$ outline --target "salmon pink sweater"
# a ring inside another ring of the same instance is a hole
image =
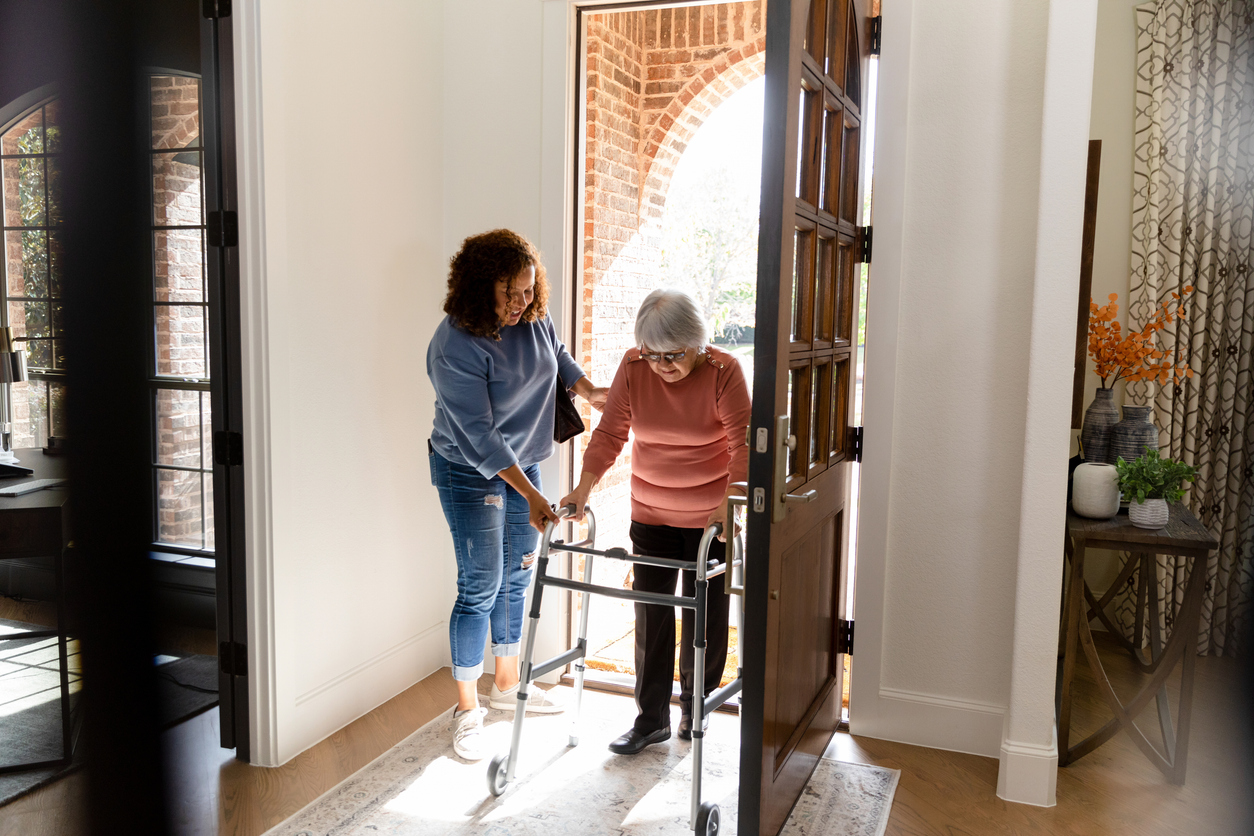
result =
[[[653,371],[635,347],[626,353],[611,385],[606,406],[584,456],[583,470],[601,478],[617,458],[629,436],[633,432],[631,494],[633,522],[682,528],[704,528],[709,517],[723,497],[730,482],[747,480],[748,450],[745,439],[751,413],[750,399],[743,371],[737,359],[726,351],[709,345],[691,373],[679,381],[668,383]]]

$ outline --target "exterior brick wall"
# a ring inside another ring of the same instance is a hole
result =
[[[729,96],[764,73],[765,2],[749,2],[589,15],[587,20],[586,61],[585,231],[580,295],[583,317],[578,356],[594,382],[609,384],[625,351],[634,345],[634,317],[642,298],[661,284],[661,229],[667,190],[681,155],[709,114]],[[598,512],[598,540],[601,545],[628,545],[630,458],[630,443],[614,467],[606,474],[589,501]],[[577,449],[576,474],[588,439],[584,434]],[[594,427],[598,416],[584,404],[585,417]]]

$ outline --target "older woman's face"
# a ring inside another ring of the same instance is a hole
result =
[[[533,301],[535,281],[535,268],[530,264],[512,279],[501,279],[496,284],[496,313],[502,326],[516,325],[520,320],[522,314]]]
[[[683,379],[692,373],[700,359],[700,355],[697,348],[691,347],[682,350],[683,354],[682,359],[673,357],[680,351],[658,352],[642,344],[641,350],[652,371],[668,383],[673,383]],[[655,354],[668,355],[655,360],[648,357]]]

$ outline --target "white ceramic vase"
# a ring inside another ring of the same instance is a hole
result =
[[[1134,526],[1147,529],[1160,529],[1166,526],[1169,519],[1169,510],[1166,501],[1161,498],[1149,498],[1143,503],[1138,503],[1134,497],[1129,505],[1129,519]]]
[[[1073,474],[1072,495],[1072,507],[1076,514],[1084,517],[1096,519],[1110,519],[1118,514],[1120,507],[1120,496],[1118,488],[1118,476],[1116,467],[1110,464],[1091,462],[1084,462],[1077,466]]]

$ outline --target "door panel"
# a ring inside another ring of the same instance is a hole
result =
[[[847,555],[847,518],[851,465],[848,453],[848,417],[852,412],[857,292],[857,225],[860,214],[861,83],[868,20],[863,0],[787,0],[767,6],[766,93],[753,408],[753,439],[749,477],[751,497],[746,584],[745,675],[742,733],[740,832],[770,836],[778,833],[839,722],[842,660],[836,652],[838,620],[844,613],[842,582]]]

